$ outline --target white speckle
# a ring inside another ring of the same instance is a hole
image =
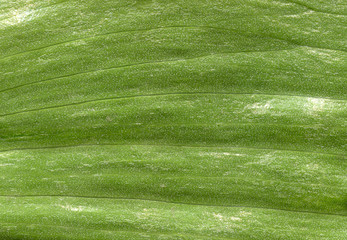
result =
[[[0,157],[5,158],[6,158],[14,154],[13,152],[2,152],[4,153],[0,153]]]
[[[315,12],[311,10],[304,12],[303,15],[307,15],[312,14]]]
[[[81,206],[73,207],[69,205],[65,206],[60,206],[63,208],[70,211],[83,211],[83,207]]]
[[[294,14],[292,15],[286,15],[283,17],[296,18],[300,18],[300,15],[298,14]]]
[[[250,104],[245,107],[245,109],[251,109],[253,114],[264,114],[268,113],[271,108],[272,108],[271,103],[271,101],[267,101],[265,104],[260,102],[255,103],[251,105]]]
[[[241,211],[240,211],[239,215],[242,216],[249,216],[253,214],[251,212]]]
[[[72,41],[66,44],[68,46],[74,46],[87,45],[87,43],[83,40],[80,40],[76,41]]]
[[[216,158],[223,158],[225,156],[244,156],[244,154],[233,153],[225,152],[200,152],[199,155],[202,156],[212,156]]]
[[[89,212],[93,212],[97,210],[96,208],[87,207],[85,206],[75,206],[67,205],[63,206],[65,205],[60,205],[60,207],[69,211],[78,212],[84,211]]]
[[[307,114],[313,115],[317,115],[317,113],[321,112],[325,109],[326,101],[325,99],[315,98],[309,98],[308,97],[307,102],[305,105]]]
[[[82,164],[83,166],[88,167],[92,167],[94,165],[90,164]]]
[[[262,165],[264,166],[272,164],[276,159],[272,154],[266,154],[262,156],[261,156],[259,160],[257,161],[250,162],[243,164],[246,165]]]
[[[9,166],[15,165],[11,163],[3,163],[5,164],[0,164],[0,167]]]
[[[218,220],[223,220],[223,216],[222,215],[218,213],[219,214],[213,213],[213,215],[214,217],[220,219]]]
[[[23,21],[27,21],[31,19],[33,11],[31,10],[26,10],[26,11],[15,9],[10,13],[10,17],[0,22],[0,28],[2,28],[8,26],[19,24],[23,22]]]
[[[229,219],[233,221],[242,221],[242,219],[237,217],[230,217]]]
[[[235,153],[237,154],[233,154],[231,155],[238,156],[245,156],[245,154],[241,154]]]
[[[319,165],[317,164],[309,163],[311,164],[307,164],[306,167],[308,170],[318,170],[319,169]]]

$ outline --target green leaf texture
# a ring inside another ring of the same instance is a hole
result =
[[[285,239],[338,240],[347,239],[347,179],[346,175],[347,131],[347,83],[346,79],[347,3],[343,0],[67,0],[1,0],[0,5],[0,240],[24,240],[193,239]]]

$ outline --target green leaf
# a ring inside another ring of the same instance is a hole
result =
[[[139,1],[45,0],[5,0],[0,2],[0,240],[69,239],[338,239],[347,239],[346,143],[347,137],[346,25],[347,4],[341,0],[195,0],[187,1],[143,0]]]

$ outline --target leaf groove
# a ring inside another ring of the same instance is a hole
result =
[[[195,148],[219,148],[224,149],[222,148],[241,149],[265,150],[274,151],[278,151],[297,152],[314,154],[318,154],[334,156],[346,158],[347,156],[342,154],[327,153],[311,151],[303,150],[289,149],[267,148],[251,147],[229,146],[219,146],[203,145],[197,146],[199,145],[185,145],[153,144],[80,144],[76,145],[71,145],[51,146],[39,147],[17,148],[2,150],[0,150],[0,153],[3,152],[19,151],[34,150],[56,149],[67,148],[87,147],[90,146],[94,147],[101,146],[139,146],[158,147],[156,146],[165,147],[172,147]]]
[[[317,212],[313,211],[297,210],[290,209],[272,208],[255,206],[223,205],[206,204],[198,203],[194,203],[178,202],[162,200],[151,199],[137,198],[120,198],[116,197],[100,196],[82,196],[62,195],[0,195],[0,197],[26,198],[35,197],[59,197],[74,198],[97,199],[121,200],[132,201],[143,201],[156,202],[172,204],[185,205],[203,206],[210,207],[214,207],[237,208],[242,208],[261,209],[279,211],[292,212],[310,214],[329,215],[347,217],[347,215],[335,213]]]

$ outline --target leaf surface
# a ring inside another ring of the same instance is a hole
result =
[[[29,239],[343,239],[347,237],[346,144],[347,111],[346,98],[346,21],[347,7],[344,1],[283,0],[153,1],[30,0],[10,1],[4,0],[0,5],[0,238],[6,240]]]

